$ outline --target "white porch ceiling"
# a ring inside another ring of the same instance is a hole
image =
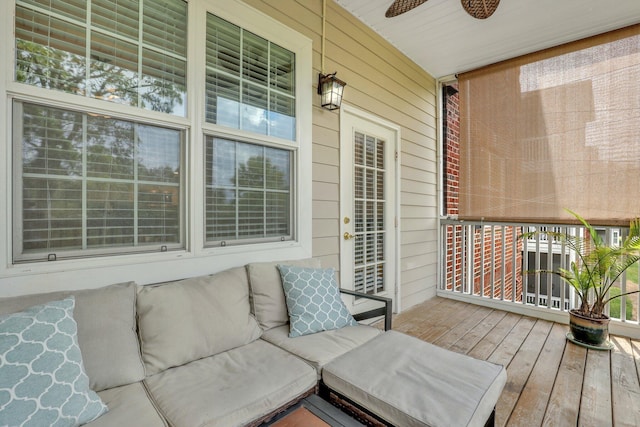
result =
[[[640,0],[501,0],[497,10],[492,16],[484,20],[475,19],[464,11],[460,0],[429,0],[411,11],[394,18],[385,18],[384,13],[393,0],[334,0],[340,5],[395,46],[434,77],[443,77],[558,45],[640,22]]]

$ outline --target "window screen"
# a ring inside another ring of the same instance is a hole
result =
[[[206,241],[224,245],[236,241],[257,240],[287,240],[292,237],[291,228],[291,184],[292,154],[289,150],[262,146],[223,138],[207,137],[205,145],[206,165]]]
[[[19,247],[15,252],[16,261],[23,261],[124,252],[165,250],[182,247],[181,228],[181,190],[180,167],[182,160],[182,131],[34,104],[14,102],[15,119],[20,122],[15,133],[16,152],[20,153],[20,161],[17,165],[14,195],[18,221],[15,240]]]

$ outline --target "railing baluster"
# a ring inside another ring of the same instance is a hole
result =
[[[566,311],[565,306],[566,302],[566,293],[567,285],[563,282],[560,289],[560,311]],[[565,241],[562,241],[560,251],[560,268],[567,269],[566,260],[566,245]],[[568,233],[568,227],[563,227],[560,229],[562,233]]]
[[[517,237],[518,233],[518,228],[514,226],[511,226],[512,234],[512,293],[511,291],[512,297],[512,302],[515,303],[517,295],[517,261],[518,245],[518,241]]]
[[[474,277],[475,270],[474,266],[475,258],[475,246],[476,244],[475,239],[474,232],[471,225],[467,225],[465,228],[466,241],[468,246],[468,250],[466,254],[465,262],[466,268],[466,290],[469,295],[474,295],[474,289],[473,285],[475,276]]]
[[[478,221],[461,221],[444,218],[441,222],[442,257],[441,282],[437,287],[439,294],[455,293],[460,298],[467,300],[481,300],[488,304],[504,304],[521,307],[513,311],[555,319],[577,305],[577,296],[570,286],[557,279],[551,274],[544,275],[546,281],[543,287],[542,274],[528,275],[522,272],[542,269],[553,270],[559,267],[567,269],[571,260],[576,258],[569,246],[546,234],[538,234],[536,238],[519,240],[520,233],[533,230],[564,233],[579,236],[584,236],[584,228],[576,226],[531,224],[512,224]],[[620,297],[621,312],[619,318],[611,320],[640,330],[640,322],[637,308],[632,316],[626,315],[626,305],[630,300],[636,308],[640,306],[640,293]],[[602,227],[597,230],[605,230],[607,239],[616,238],[620,235],[624,238],[629,229]],[[626,280],[630,273],[622,276],[619,283],[615,285],[623,293],[630,289],[631,281]],[[632,272],[640,274],[640,264]],[[509,284],[512,293],[509,297]],[[546,262],[541,258],[546,255]]]
[[[490,273],[491,281],[491,299],[496,298],[496,289],[495,291],[496,283],[496,226],[492,224],[491,229],[491,269]]]
[[[535,242],[535,253],[534,270],[540,270],[540,243],[541,235],[537,234]],[[541,279],[539,274],[534,275],[534,281],[535,287],[534,292],[535,296],[534,305],[539,307],[540,303],[540,285]]]
[[[485,295],[484,288],[485,290],[485,279],[484,268],[486,264],[486,243],[484,235],[484,228],[481,224],[479,228],[478,228],[480,236],[481,246],[480,281],[480,287],[481,291],[480,295],[484,297]]]
[[[552,308],[553,294],[552,284],[553,282],[553,275],[550,273],[546,273],[546,282],[547,308]],[[550,238],[547,234],[547,264],[545,268],[549,271],[553,271],[553,248],[554,238]]]

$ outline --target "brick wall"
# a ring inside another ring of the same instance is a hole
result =
[[[522,242],[517,242],[515,254],[513,248],[513,243],[521,232],[520,227],[492,227],[484,227],[476,227],[473,232],[473,273],[473,293],[477,295],[490,296],[494,298],[512,300],[513,294],[514,275],[515,273],[516,301],[522,301]],[[448,88],[444,87],[444,126],[443,133],[444,137],[443,170],[444,175],[443,183],[445,215],[456,217],[459,212],[460,142],[460,122],[458,86],[456,82]],[[448,250],[446,256],[446,288],[461,291],[464,252],[462,226],[448,226],[445,235]],[[515,256],[515,272],[513,260]],[[494,256],[492,263],[492,252]]]

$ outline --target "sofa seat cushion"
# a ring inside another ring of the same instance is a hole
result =
[[[130,384],[101,391],[98,394],[104,403],[108,405],[109,411],[91,423],[86,424],[87,427],[100,427],[129,426],[134,425],[138,427],[167,427],[166,423],[155,407],[148,394],[142,382]]]
[[[447,350],[418,339],[395,331],[388,331],[327,364],[321,374],[325,385],[350,399],[393,425],[411,427],[484,427],[499,398],[507,378],[505,367]]]
[[[361,345],[382,333],[381,329],[365,325],[350,326],[346,327],[293,338],[289,338],[289,326],[285,325],[264,332],[261,338],[305,360],[315,368],[319,379],[323,366],[339,356]]]
[[[308,258],[308,259],[284,261],[280,262],[264,262],[247,264],[246,268],[249,280],[251,292],[251,309],[262,329],[266,330],[283,325],[288,324],[289,318],[280,273],[277,267],[278,263],[290,266],[320,268],[320,260],[316,258]]]
[[[150,393],[170,425],[177,427],[208,426],[241,426],[269,414],[314,387],[317,383],[315,371],[308,364],[292,355],[262,340],[258,340],[244,346],[181,366],[167,370],[147,378],[145,382]]]
[[[18,312],[32,306],[66,298],[72,295],[76,298],[73,316],[77,324],[78,342],[91,389],[96,391],[141,381],[146,376],[141,357],[136,327],[136,285],[133,281],[94,289],[37,294],[6,298],[0,298],[0,315]]]
[[[196,277],[160,285],[142,287],[139,292],[137,302],[139,332],[142,353],[148,375],[152,375],[171,367],[179,366],[201,358],[207,357],[252,342],[260,337],[261,331],[255,319],[250,313],[248,280],[245,269],[241,267],[220,272],[213,275]]]

